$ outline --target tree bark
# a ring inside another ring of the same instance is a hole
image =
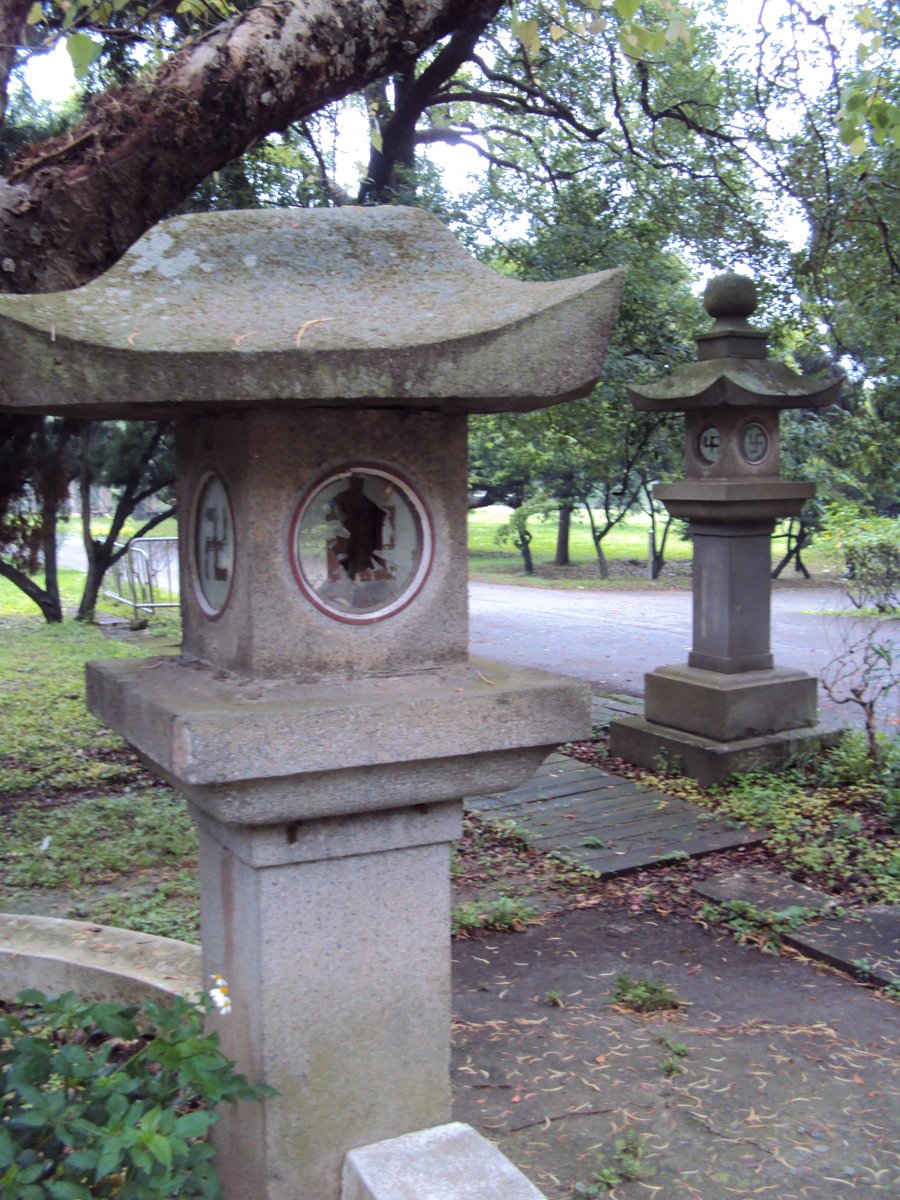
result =
[[[27,15],[32,5],[30,0],[0,0],[0,121],[5,114],[8,97],[8,83],[9,75],[15,61]]]
[[[182,49],[141,81],[96,97],[83,121],[67,134],[24,151],[11,165],[0,190],[0,290],[11,292],[53,291],[78,286],[104,272],[148,228],[171,211],[203,179],[245,151],[253,142],[410,63],[416,55],[472,18],[486,20],[500,9],[503,0],[281,0],[265,0]],[[10,0],[0,12],[18,13]]]
[[[556,548],[554,562],[555,566],[570,566],[570,552],[569,547],[571,519],[573,508],[573,504],[564,502],[558,506],[558,522]]]

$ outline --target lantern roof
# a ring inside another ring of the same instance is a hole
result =
[[[675,368],[665,379],[641,388],[628,388],[634,408],[645,411],[689,411],[723,406],[783,409],[826,406],[836,400],[843,381],[802,376],[790,368],[767,357],[767,332],[751,326],[748,319],[756,309],[757,291],[752,278],[734,273],[727,273],[711,279],[704,293],[704,305],[715,323],[712,330],[697,337],[698,361]]]
[[[369,208],[254,210],[175,217],[153,228],[106,274],[82,288],[51,294],[0,296],[1,409],[92,418],[168,418],[204,411],[273,405],[291,407],[381,407],[478,412],[534,409],[588,394],[600,373],[622,289],[622,272],[613,270],[552,282],[522,282],[499,273],[475,260],[437,218],[419,209],[388,206]]]

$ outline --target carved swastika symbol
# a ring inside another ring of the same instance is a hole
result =
[[[762,461],[767,455],[769,448],[769,437],[765,429],[760,424],[749,424],[744,430],[741,441],[742,454],[747,461],[754,464]]]

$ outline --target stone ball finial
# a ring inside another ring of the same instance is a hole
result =
[[[710,316],[720,321],[746,320],[756,309],[758,296],[756,286],[752,278],[733,272],[728,272],[715,277],[708,282],[704,292],[704,305]]]

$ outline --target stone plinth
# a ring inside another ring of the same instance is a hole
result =
[[[458,669],[383,679],[333,681],[330,685],[218,678],[215,670],[170,659],[108,661],[87,665],[88,706],[95,716],[125,737],[155,770],[216,819],[234,825],[266,825],[454,799],[482,790],[501,791],[517,786],[553,747],[590,728],[588,685],[531,670],[476,659]]]
[[[812,725],[816,719],[816,680],[805,672],[782,668],[729,673],[680,665],[657,668],[645,676],[645,716],[649,722],[725,742],[729,742]]]
[[[217,1023],[225,1051],[248,1077],[274,1085],[280,1095],[223,1120],[217,1143],[228,1200],[295,1200],[296,1196],[337,1197],[342,1155],[350,1148],[447,1121],[449,1114],[450,844],[461,832],[461,795],[479,790],[507,790],[525,780],[552,746],[588,729],[590,721],[588,687],[538,672],[476,660],[455,668],[403,676],[311,683],[241,679],[199,664],[160,659],[93,663],[87,668],[90,710],[127,739],[153,768],[187,794],[199,829],[203,960],[206,977],[220,972],[231,984],[234,1012]]]

